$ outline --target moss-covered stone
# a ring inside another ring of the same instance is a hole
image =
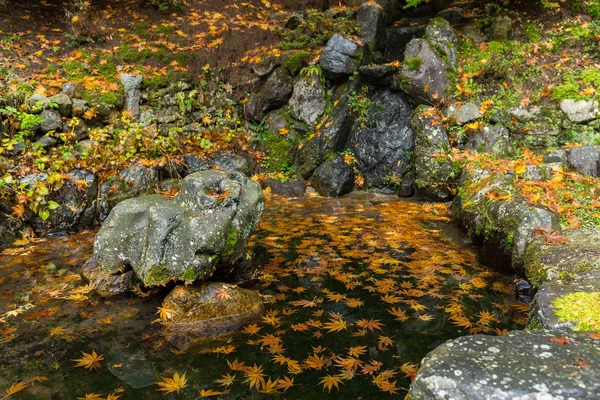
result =
[[[291,75],[295,75],[299,73],[301,69],[305,67],[310,59],[312,53],[305,51],[297,51],[287,55],[283,57],[282,63]]]
[[[154,286],[167,283],[169,280],[173,278],[172,274],[166,266],[155,266],[149,270],[147,275],[144,279],[144,284],[147,286]]]
[[[578,324],[573,328],[581,331],[600,330],[600,292],[575,292],[560,297],[552,303],[555,309],[555,312],[561,322],[573,321]]]

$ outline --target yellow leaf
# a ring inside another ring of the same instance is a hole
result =
[[[187,382],[186,373],[180,376],[176,370],[172,378],[166,377],[161,381],[155,383],[160,387],[159,391],[163,391],[167,393],[177,392],[178,393],[185,387]]]

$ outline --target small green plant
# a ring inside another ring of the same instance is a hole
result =
[[[186,0],[146,0],[146,4],[147,4],[160,10],[161,11],[167,11],[171,8],[175,8],[179,9],[186,5]]]
[[[369,110],[371,107],[371,102],[368,96],[368,87],[363,86],[358,94],[356,91],[351,91],[349,97],[349,102],[350,110],[356,119],[360,131],[364,128],[369,117]]]
[[[419,57],[414,57],[406,61],[405,62],[405,63],[411,70],[416,71],[423,65],[423,60]]]

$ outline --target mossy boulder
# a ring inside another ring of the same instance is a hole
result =
[[[452,205],[452,209],[455,216],[467,229],[470,236],[486,245],[501,249],[503,253],[511,259],[511,265],[514,270],[523,271],[526,255],[526,247],[537,228],[553,230],[560,230],[559,219],[557,215],[546,209],[529,205],[525,199],[518,195],[518,191],[514,183],[514,176],[510,174],[493,174],[489,171],[472,168],[467,168],[461,177],[457,195]]]
[[[111,212],[96,237],[94,245],[94,254],[103,271],[111,274],[130,266],[146,287],[162,285],[172,280],[189,282],[208,279],[220,265],[235,265],[246,253],[246,246],[250,235],[257,224],[264,206],[264,199],[261,187],[239,172],[210,170],[191,174],[183,180],[180,192],[172,201],[160,196],[152,195],[122,201]]]
[[[238,329],[244,325],[256,321],[264,310],[264,306],[261,297],[257,292],[217,282],[209,282],[197,287],[179,285],[165,298],[163,307],[170,310],[168,319],[165,325],[165,336],[168,341],[179,348],[185,348],[196,342],[208,337],[221,335]]]
[[[565,244],[546,244],[546,240],[542,237],[536,237],[527,245],[525,256],[525,271],[531,283],[538,287],[546,282],[567,282],[588,273],[595,271],[600,271],[600,231],[591,229],[577,229],[563,232]]]
[[[536,328],[547,329],[570,329],[583,331],[600,330],[600,270],[591,273],[587,273],[570,281],[550,281],[543,284],[539,289],[532,304],[527,326],[530,330]]]
[[[448,201],[451,197],[451,184],[458,176],[459,171],[452,161],[452,152],[447,133],[440,115],[438,115],[433,107],[420,106],[413,112],[412,121],[412,126],[415,133],[415,146],[414,150],[415,164],[415,180],[418,192],[424,198],[435,201]]]

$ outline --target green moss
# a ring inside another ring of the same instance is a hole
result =
[[[151,268],[144,281],[145,284],[150,285],[164,284],[165,283],[172,279],[172,274],[166,266],[156,266]]]
[[[540,32],[536,24],[532,22],[525,22],[523,25],[523,30],[529,41],[533,43],[536,43],[540,41],[542,37]]]
[[[283,64],[290,74],[295,75],[303,68],[307,65],[312,53],[305,51],[296,51],[285,56],[283,60]]]
[[[527,277],[531,284],[538,287],[547,279],[547,274],[545,266],[541,262],[539,255],[541,249],[542,243],[539,239],[529,243],[525,250],[524,259],[524,266]]]
[[[105,93],[85,92],[82,97],[85,100],[91,104],[100,105],[106,105],[110,106],[119,107],[122,105],[122,99],[119,93],[111,92]]]
[[[567,322],[571,321],[577,323],[576,330],[585,331],[596,330],[600,330],[600,292],[575,292],[560,297],[553,302],[555,313],[561,322]]]
[[[195,281],[198,277],[199,275],[197,271],[196,271],[192,268],[191,268],[187,270],[180,276],[180,279],[184,280],[186,282],[191,282]]]
[[[537,330],[542,329],[543,327],[540,320],[534,315],[532,315],[528,321],[528,322],[525,329],[526,331]]]
[[[229,230],[226,237],[225,242],[225,248],[224,253],[225,257],[229,257],[234,253],[240,238],[240,231],[232,226]]]
[[[419,69],[423,64],[423,60],[419,57],[414,57],[410,59],[405,61],[405,63],[411,70],[415,71]]]
[[[265,147],[265,151],[268,157],[267,161],[262,164],[268,172],[280,172],[287,165],[291,165],[293,162],[291,149],[291,145],[285,137],[275,132],[269,132],[266,134]]]

